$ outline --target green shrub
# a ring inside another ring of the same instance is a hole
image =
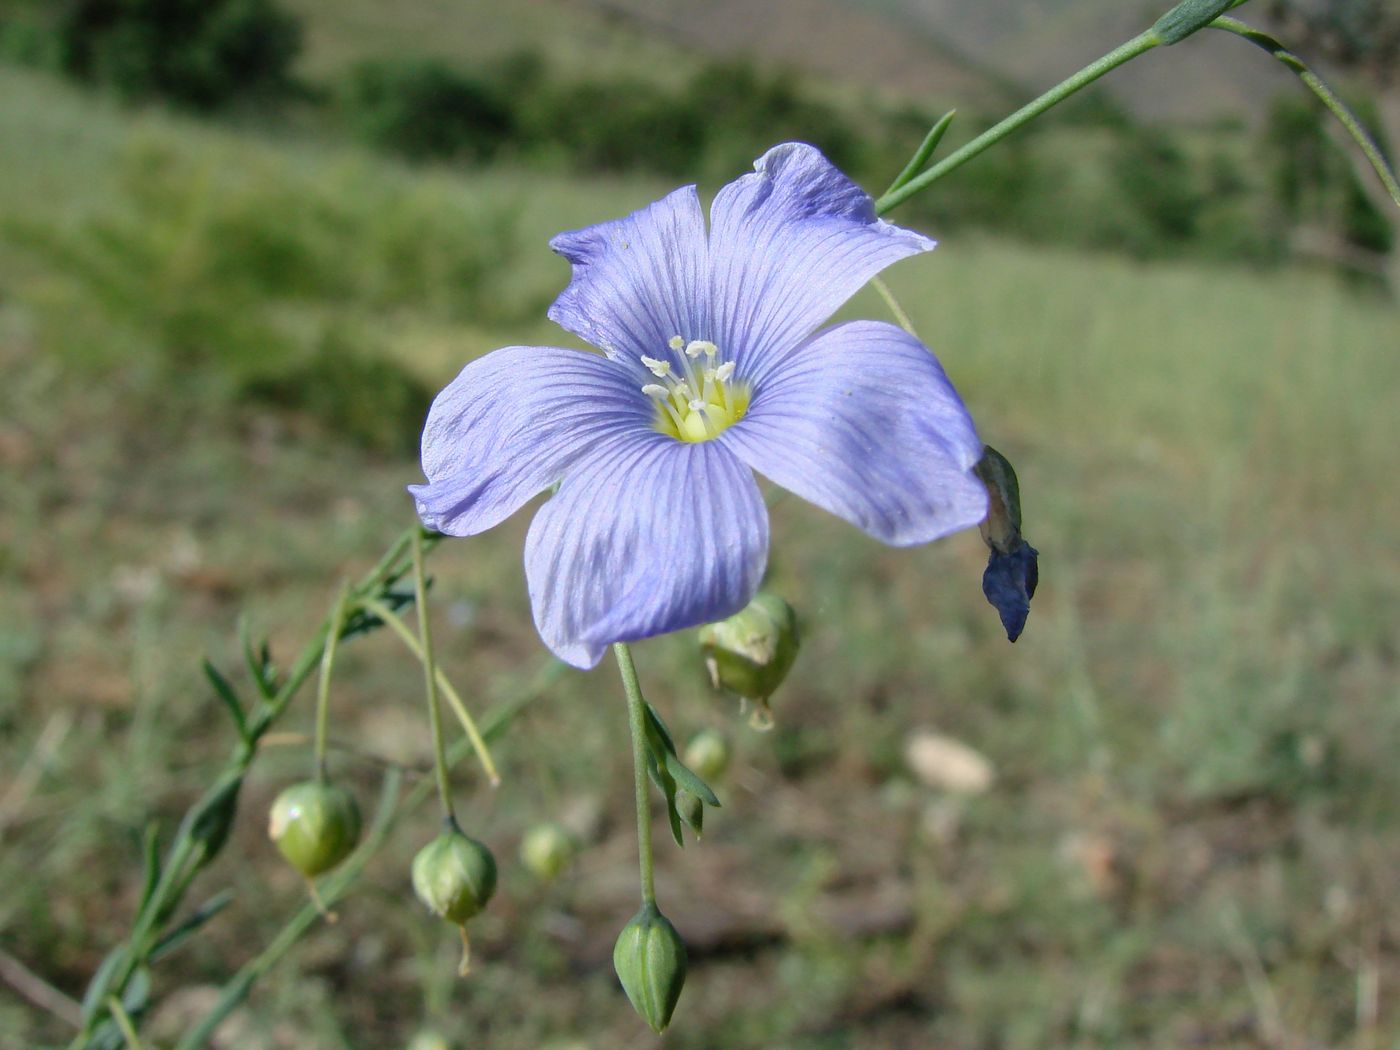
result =
[[[499,322],[507,309],[496,278],[506,275],[515,249],[514,214],[481,204],[439,180],[407,177],[354,159],[303,166],[275,154],[224,147],[192,149],[179,136],[139,138],[122,159],[116,196],[70,224],[13,215],[0,224],[0,234],[48,276],[28,286],[25,300],[38,317],[45,347],[84,367],[140,373],[149,389],[190,405],[255,401],[301,410],[354,441],[400,452],[402,435],[417,433],[427,401],[427,390],[388,355],[385,337],[399,314],[428,327]]]
[[[159,98],[191,109],[210,110],[244,99],[283,92],[289,85],[288,72],[301,44],[300,24],[275,6],[274,0],[69,0],[59,16],[57,31],[60,67],[78,79],[109,86],[130,99]]]
[[[485,161],[515,134],[515,117],[505,96],[494,82],[465,74],[440,61],[428,59],[363,62],[354,68],[342,93],[342,108],[353,131],[366,143],[418,160],[461,158]]]
[[[707,129],[703,114],[687,100],[640,81],[618,80],[548,85],[527,102],[528,144],[547,153],[563,153],[570,166],[597,171],[651,171],[674,176],[692,176],[706,143]]]

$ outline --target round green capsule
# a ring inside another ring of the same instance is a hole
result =
[[[454,826],[441,834],[417,853],[412,864],[412,882],[416,895],[437,917],[462,926],[483,909],[494,893],[497,879],[497,869],[493,855],[482,843],[466,835]]]
[[[358,841],[361,829],[360,811],[353,795],[344,788],[316,781],[306,781],[287,788],[277,796],[270,811],[268,834],[284,857],[308,879],[332,869],[347,857]]]
[[[794,664],[800,644],[795,613],[785,600],[770,592],[760,592],[743,610],[727,619],[700,628],[699,642],[713,685],[725,689],[761,706],[781,684]]]

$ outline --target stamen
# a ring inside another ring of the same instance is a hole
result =
[[[642,386],[643,393],[657,402],[666,411],[658,416],[657,427],[684,441],[696,442],[715,438],[746,412],[749,398],[746,386],[730,390],[729,382],[736,374],[736,363],[724,359],[719,347],[712,341],[701,339],[686,341],[683,336],[677,335],[667,339],[667,345],[676,356],[668,360],[642,355],[640,361],[660,382]]]

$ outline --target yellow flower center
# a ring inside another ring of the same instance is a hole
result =
[[[641,362],[659,381],[642,386],[642,390],[656,405],[656,429],[681,441],[698,442],[712,439],[743,417],[749,405],[750,393],[747,384],[734,379],[735,363],[721,360],[722,355],[714,343],[702,340],[685,341],[680,335],[670,338],[668,345],[675,354],[675,361],[642,356]]]

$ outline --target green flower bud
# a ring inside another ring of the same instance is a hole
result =
[[[700,628],[699,641],[712,682],[716,688],[727,689],[766,710],[767,700],[783,681],[794,663],[799,647],[796,617],[791,607],[780,597],[770,592],[760,592],[746,608],[725,620]]]
[[[497,876],[496,862],[487,847],[466,835],[453,825],[417,853],[412,864],[412,881],[416,895],[436,916],[461,926],[481,911],[494,893]]]
[[[683,942],[675,929],[653,904],[646,904],[623,929],[614,948],[614,967],[621,983],[634,1008],[655,1032],[660,1033],[669,1023],[683,987],[687,966],[687,953]]]
[[[724,735],[712,729],[706,729],[698,732],[691,738],[684,751],[684,763],[706,782],[722,776],[728,767],[730,759],[730,750],[728,742]]]
[[[701,799],[687,791],[683,790],[677,791],[675,801],[678,815],[693,831],[697,839],[703,836],[704,805]]]
[[[557,824],[547,823],[534,826],[526,832],[520,843],[520,858],[525,867],[541,880],[550,881],[562,873],[572,859],[575,849],[573,839]]]
[[[312,878],[335,867],[352,851],[360,835],[361,817],[354,796],[344,788],[316,781],[306,781],[287,788],[277,796],[270,811],[268,834],[284,857],[307,878]]]

